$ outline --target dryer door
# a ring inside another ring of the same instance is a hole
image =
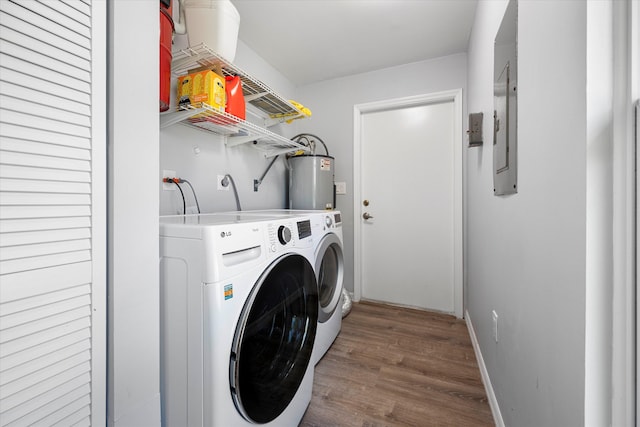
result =
[[[342,291],[344,270],[342,246],[340,241],[336,234],[330,233],[325,236],[318,247],[316,255],[316,271],[319,290],[319,305],[318,322],[323,323],[329,319],[339,304]]]
[[[267,423],[277,418],[287,407],[295,395],[309,365],[316,333],[318,312],[317,284],[312,266],[304,256],[290,253],[278,259],[264,272],[252,291],[243,310],[235,333],[230,362],[230,377],[232,397],[237,408],[246,419],[255,423]]]

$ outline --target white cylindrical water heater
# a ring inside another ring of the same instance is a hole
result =
[[[327,155],[313,155],[300,155],[289,158],[290,173],[289,174],[289,209],[318,210],[330,210],[335,208],[334,173],[334,158]]]

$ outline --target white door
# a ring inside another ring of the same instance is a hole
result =
[[[359,264],[361,298],[462,315],[461,268],[461,189],[456,187],[461,185],[461,164],[458,107],[453,97],[445,96],[413,101],[408,104],[402,100],[361,110],[359,125],[360,175],[359,196],[354,205],[355,222],[359,225]]]

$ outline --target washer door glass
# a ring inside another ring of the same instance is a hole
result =
[[[264,273],[252,291],[242,312],[235,334],[231,355],[230,370],[231,390],[234,402],[241,414],[251,422],[266,423],[275,419],[284,411],[295,396],[307,370],[312,352],[317,327],[318,309],[317,284],[312,266],[302,255],[290,254],[277,259]]]
[[[316,268],[319,291],[319,309],[318,320],[322,323],[329,319],[338,305],[342,290],[343,276],[343,254],[339,240],[335,234],[328,234],[319,246]]]

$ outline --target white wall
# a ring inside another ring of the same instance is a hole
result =
[[[427,94],[466,87],[466,54],[458,54],[449,56],[317,83],[297,88],[297,95],[302,103],[309,106],[313,114],[311,118],[300,120],[299,126],[302,132],[318,135],[327,145],[331,156],[335,157],[335,180],[346,182],[347,194],[337,196],[336,206],[343,214],[344,253],[345,257],[345,286],[349,291],[353,291],[353,159],[353,105],[414,95]],[[394,150],[393,141],[389,141],[389,160],[402,162],[403,157],[410,154]]]
[[[468,307],[499,405],[506,425],[630,425],[634,420],[633,387],[634,324],[633,233],[634,183],[632,105],[637,95],[637,38],[633,40],[633,1],[563,2],[519,0],[518,38],[518,130],[519,194],[505,199],[490,196],[491,146],[469,155],[467,172],[468,216],[467,253]],[[469,111],[491,111],[491,43],[507,3],[480,1],[469,47]],[[492,340],[490,311],[495,308],[500,316],[499,343]],[[489,116],[484,129],[492,124]]]
[[[506,425],[529,426],[552,425],[583,425],[585,421],[585,341],[587,189],[587,145],[586,62],[587,7],[585,2],[532,1],[520,0],[518,15],[518,195],[494,198],[492,190],[493,41],[506,7],[506,1],[479,2],[469,48],[469,82],[468,111],[484,113],[485,143],[483,147],[469,150],[467,166],[467,302],[490,378]],[[495,342],[492,335],[492,309],[499,314],[499,341]]]
[[[159,366],[159,331],[158,204],[157,182],[158,154],[158,67],[158,3],[150,1],[108,2],[109,24],[109,132],[108,139],[109,163],[108,300],[109,319],[108,368],[108,426],[154,426],[160,423]]]

